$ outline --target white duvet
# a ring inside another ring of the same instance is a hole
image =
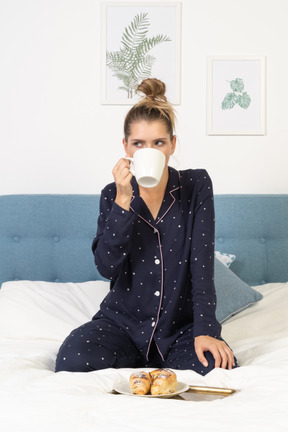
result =
[[[80,284],[53,284],[22,281],[4,284],[0,294],[0,425],[2,432],[47,432],[144,431],[246,431],[288,431],[288,284],[269,284],[256,287],[264,296],[262,300],[229,320],[223,326],[223,336],[233,349],[241,366],[231,371],[216,369],[203,378],[192,371],[177,371],[178,380],[189,384],[232,388],[240,390],[230,397],[221,398],[196,395],[193,400],[150,398],[112,394],[113,388],[129,378],[132,369],[110,369],[88,373],[54,373],[55,356],[62,341],[70,330],[91,318],[108,288],[105,282],[98,282],[95,289],[95,282]]]

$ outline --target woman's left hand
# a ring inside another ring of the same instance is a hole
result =
[[[209,366],[204,354],[207,350],[211,352],[215,360],[215,368],[219,368],[219,367],[230,370],[235,364],[234,356],[232,351],[224,341],[208,336],[199,336],[195,338],[195,351],[198,358],[201,363],[206,367]]]

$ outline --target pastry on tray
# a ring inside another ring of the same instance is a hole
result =
[[[159,395],[170,394],[176,391],[177,385],[177,376],[172,370],[168,369],[157,369],[150,372],[142,371],[131,374],[129,381],[129,385],[131,393],[138,395],[146,395],[144,394]]]

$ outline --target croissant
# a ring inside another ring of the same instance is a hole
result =
[[[134,373],[130,376],[129,383],[131,393],[138,395],[143,395],[147,394],[150,390],[151,385],[152,381],[150,373],[144,372],[146,371],[142,371],[138,373]]]
[[[160,395],[172,393],[176,390],[177,386],[177,377],[175,373],[171,370],[169,369],[158,369],[151,372],[150,373],[150,374],[152,378],[152,384],[150,390],[151,394],[154,395]]]

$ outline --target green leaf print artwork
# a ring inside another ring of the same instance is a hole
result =
[[[118,89],[125,91],[129,99],[133,97],[135,93],[135,90],[142,80],[151,77],[152,67],[157,59],[149,53],[156,46],[164,42],[169,42],[172,40],[167,36],[161,34],[148,38],[147,35],[150,24],[148,17],[148,13],[138,13],[133,19],[129,26],[125,28],[121,41],[121,46],[119,50],[114,52],[107,51],[106,56],[106,66],[113,72],[113,76],[123,83]]]
[[[232,109],[235,105],[237,103],[238,97],[235,93],[228,93],[225,97],[222,103],[222,109]]]
[[[230,84],[231,89],[235,92],[242,92],[244,89],[244,84],[242,79],[237,78],[237,79],[231,81]]]
[[[251,100],[250,96],[246,93],[248,92],[243,92],[241,96],[240,94],[238,98],[238,103],[241,108],[246,109],[249,107]]]
[[[242,79],[240,78],[236,78],[236,79],[229,82],[230,83],[230,87],[233,91],[234,92],[227,93],[223,101],[222,102],[222,110],[225,110],[234,108],[234,106],[238,104],[241,108],[246,109],[250,106],[251,100],[250,96],[246,93],[248,92],[243,92],[244,88],[244,83]]]

